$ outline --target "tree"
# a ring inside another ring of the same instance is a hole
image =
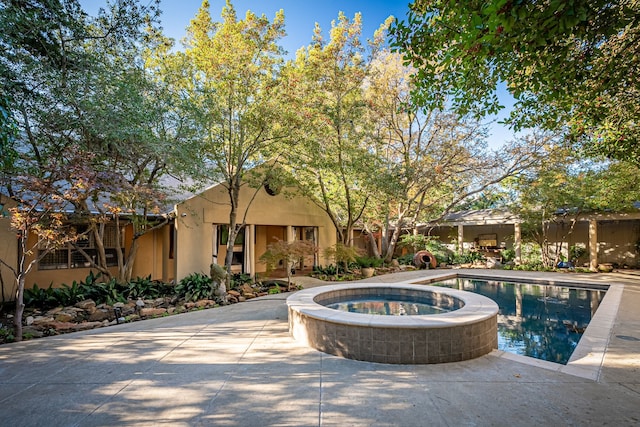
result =
[[[297,240],[290,242],[280,240],[269,244],[265,253],[259,257],[261,261],[266,263],[268,272],[273,271],[278,265],[282,264],[287,273],[287,279],[288,287],[291,288],[291,276],[295,268],[296,264],[300,262],[304,257],[313,255],[317,252],[318,248],[310,242],[305,240]]]
[[[419,224],[437,220],[473,196],[482,193],[508,177],[516,175],[537,162],[542,143],[538,141],[518,141],[507,145],[497,153],[486,149],[485,130],[478,122],[468,118],[461,118],[451,112],[435,109],[422,112],[411,105],[412,69],[403,65],[399,55],[387,52],[374,61],[367,86],[367,99],[374,137],[376,156],[382,160],[380,169],[375,172],[378,190],[372,202],[373,208],[365,212],[366,226],[371,237],[377,229],[382,233],[382,257],[390,262],[401,234],[408,229],[415,229]]]
[[[158,11],[155,5],[141,7],[133,0],[120,1],[99,12],[97,17],[87,17],[77,1],[50,1],[16,2],[3,0],[0,9],[0,43],[4,54],[0,59],[3,117],[1,192],[16,203],[12,219],[22,251],[15,274],[18,285],[16,326],[20,323],[24,277],[36,262],[61,245],[73,244],[92,266],[109,275],[102,246],[105,222],[113,220],[118,223],[125,213],[155,204],[155,196],[140,202],[140,194],[149,195],[164,168],[157,135],[150,129],[157,118],[157,98],[150,81],[140,66],[140,47],[147,45],[143,28],[153,28]],[[78,241],[95,236],[97,248],[96,258],[87,253]],[[121,250],[119,260],[120,280],[124,280],[132,262],[125,268]],[[6,138],[6,122],[17,128],[12,137]],[[36,239],[36,245],[27,248],[31,233]],[[26,257],[31,255],[31,261],[25,264]]]
[[[239,217],[238,207],[241,187],[247,185],[248,171],[276,157],[276,153],[287,140],[290,132],[279,93],[278,68],[282,61],[282,50],[277,43],[284,34],[284,14],[280,10],[271,23],[264,15],[258,16],[248,10],[244,20],[238,20],[235,10],[229,0],[222,9],[221,22],[213,22],[209,12],[209,2],[205,0],[190,25],[185,56],[193,64],[194,76],[184,83],[189,92],[197,114],[195,118],[202,143],[195,151],[198,156],[193,173],[198,180],[220,181],[227,191],[229,198],[229,232],[227,256],[225,262],[226,268],[230,273],[233,253],[232,248],[237,234],[245,225],[245,220]],[[260,178],[254,178],[255,183],[261,183]]]
[[[627,162],[596,162],[582,160],[566,148],[548,147],[548,160],[543,164],[521,175],[512,188],[517,192],[517,203],[510,208],[523,220],[522,227],[524,238],[537,244],[541,251],[542,262],[547,267],[553,267],[560,261],[561,245],[568,240],[579,217],[584,214],[610,211],[627,212],[633,209],[634,202],[640,197],[640,191],[635,183],[629,180],[628,176],[636,176],[640,170]],[[561,240],[552,242],[549,235],[550,226],[569,223]]]
[[[487,2],[452,2],[436,0],[415,0],[411,6],[407,21],[398,21],[391,31],[394,45],[415,68],[417,84],[415,99],[419,105],[442,107],[449,102],[459,114],[473,113],[479,116],[497,112],[500,108],[496,90],[502,82],[517,101],[509,121],[516,129],[541,126],[547,129],[566,131],[587,153],[604,155],[639,164],[640,148],[637,120],[640,114],[640,81],[638,77],[640,34],[640,4],[635,0],[568,2],[556,0],[541,3],[498,0]]]
[[[355,224],[360,220],[368,204],[371,192],[371,183],[379,160],[371,148],[368,136],[369,123],[364,95],[364,84],[369,72],[371,60],[382,46],[384,30],[389,21],[381,26],[367,48],[361,42],[361,14],[356,14],[352,22],[341,12],[337,21],[333,21],[328,42],[323,38],[321,28],[316,25],[312,42],[309,46],[298,51],[294,63],[290,63],[284,73],[296,87],[297,98],[293,102],[300,116],[300,146],[290,161],[302,191],[327,213],[335,225],[339,241],[349,246]]]
[[[68,197],[77,189],[71,188],[60,189],[59,173],[64,169],[58,164],[51,161],[43,169],[40,176],[31,176],[27,175],[14,177],[13,183],[21,189],[18,195],[11,196],[17,206],[9,208],[12,229],[16,232],[18,243],[18,257],[16,266],[12,265],[0,258],[0,264],[9,269],[15,279],[16,287],[16,307],[14,321],[16,341],[22,341],[22,318],[25,306],[23,300],[25,278],[37,263],[52,251],[78,239],[83,236],[77,234],[67,221],[68,217],[64,209],[68,204]],[[67,152],[59,158],[69,157],[68,161],[74,159],[74,153]]]

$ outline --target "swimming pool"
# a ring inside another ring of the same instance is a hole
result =
[[[498,349],[509,352],[561,364],[567,364],[583,333],[597,309],[605,294],[605,289],[586,289],[577,287],[516,283],[499,280],[484,280],[458,277],[458,278],[432,283],[433,286],[441,286],[473,292],[490,298],[498,304]]]

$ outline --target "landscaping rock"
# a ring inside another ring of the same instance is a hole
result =
[[[47,323],[54,322],[54,321],[53,317],[38,316],[33,319],[33,320],[31,324],[35,326],[39,326],[49,324]]]
[[[90,314],[92,314],[96,309],[96,305],[95,301],[94,301],[90,299],[76,303],[75,306],[86,311]]]
[[[100,309],[89,315],[88,320],[90,322],[102,322],[102,321],[110,318],[110,313],[105,309]]]
[[[196,302],[196,306],[197,308],[214,307],[215,305],[215,301],[211,300],[200,300]]]
[[[73,320],[75,320],[76,316],[65,312],[60,312],[55,316],[55,320],[59,322],[70,322]]]
[[[140,316],[142,317],[146,317],[159,316],[164,314],[167,313],[167,310],[163,308],[154,308],[148,307],[150,308],[142,308],[140,311]]]

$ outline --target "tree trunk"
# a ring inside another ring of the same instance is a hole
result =
[[[23,328],[22,321],[24,310],[24,297],[25,275],[22,271],[18,276],[17,280],[16,305],[15,315],[14,319],[15,333],[15,341],[22,341],[23,332]]]
[[[388,244],[387,250],[384,258],[386,263],[391,261],[393,257],[398,240],[401,233],[402,224],[398,223],[394,229],[393,233],[390,240]]]
[[[121,264],[119,264],[118,271],[118,277],[117,279],[119,283],[126,283],[130,282],[132,276],[132,272],[135,261],[139,247],[139,243],[137,238],[134,238],[131,245],[129,252],[126,257],[126,260]]]

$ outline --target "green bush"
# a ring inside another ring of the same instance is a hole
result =
[[[85,290],[83,287],[82,283],[78,283],[74,280],[71,286],[65,285],[67,284],[62,284],[62,287],[54,290],[59,305],[66,306],[73,305],[80,301],[85,300]]]
[[[356,261],[357,265],[361,268],[377,268],[382,266],[384,261],[380,258],[374,257],[356,257]]]
[[[127,299],[125,293],[127,289],[125,285],[118,284],[115,279],[112,279],[108,282],[96,282],[90,281],[82,286],[83,292],[85,297],[94,301],[98,304],[103,304],[112,305],[117,302],[126,302]]]
[[[236,274],[232,274],[230,282],[230,288],[233,289],[237,288],[245,284],[251,284],[254,282],[249,274],[241,273],[234,273]]]
[[[327,266],[314,266],[313,269],[313,274],[326,275],[330,276],[337,275],[338,273],[338,267],[335,265],[331,264]]]
[[[333,259],[339,270],[346,273],[349,264],[355,262],[360,253],[359,249],[354,247],[348,246],[341,243],[337,243],[337,244],[331,247],[326,248],[324,252],[327,259]]]
[[[151,280],[151,275],[143,278],[139,277],[133,279],[128,283],[124,292],[125,296],[129,299],[152,299],[172,295],[175,290],[173,286],[169,284],[153,280]]]
[[[501,255],[503,259],[503,262],[510,262],[514,260],[515,258],[515,250],[511,248],[509,249],[505,249],[501,251]]]
[[[50,284],[48,288],[41,288],[35,283],[31,289],[24,289],[23,299],[25,306],[41,309],[49,309],[58,306],[58,298],[56,294],[56,289]]]
[[[413,265],[413,259],[415,255],[414,253],[410,253],[401,256],[397,258],[398,263],[401,265]]]
[[[453,256],[453,264],[473,263],[477,261],[484,261],[485,257],[481,253],[473,251],[464,251],[462,255],[458,254]]]
[[[195,301],[203,299],[211,299],[214,297],[215,287],[217,286],[209,276],[199,273],[192,273],[179,282],[175,289],[176,293],[179,297],[183,297],[187,301]]]

